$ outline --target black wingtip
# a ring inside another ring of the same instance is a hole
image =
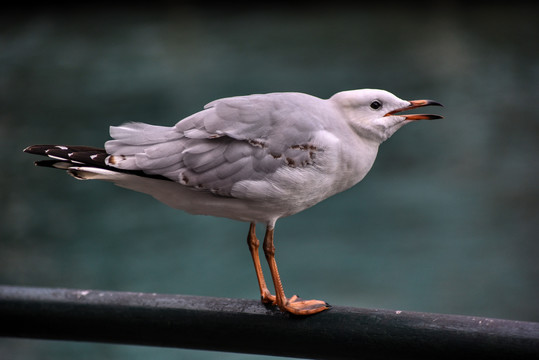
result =
[[[22,150],[26,153],[45,156],[49,157],[49,159],[35,162],[35,166],[53,168],[67,170],[72,166],[86,166],[100,168],[123,173],[151,178],[155,179],[171,181],[170,179],[160,175],[153,175],[147,174],[140,170],[125,170],[112,167],[106,163],[107,154],[105,149],[88,146],[54,145],[32,145]],[[72,171],[70,174],[78,178],[83,178]]]
[[[26,147],[23,151],[23,152],[37,155],[46,155],[46,151],[52,148],[54,148],[54,145],[33,145]]]
[[[23,151],[23,152],[28,153],[33,153],[35,145],[33,145],[26,147]]]

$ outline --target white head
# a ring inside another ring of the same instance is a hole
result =
[[[336,104],[349,120],[350,124],[361,137],[370,139],[380,143],[386,140],[401,127],[407,123],[417,120],[429,120],[443,118],[438,115],[416,114],[405,114],[397,115],[398,112],[409,110],[428,105],[434,105],[443,106],[439,103],[431,100],[419,100],[407,101],[399,98],[387,91],[374,89],[363,89],[339,92],[328,99]]]

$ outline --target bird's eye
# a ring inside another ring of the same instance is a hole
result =
[[[375,110],[376,110],[382,107],[382,106],[381,102],[380,102],[376,100],[374,101],[370,104],[370,106],[371,108]]]

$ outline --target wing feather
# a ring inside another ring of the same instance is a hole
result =
[[[110,128],[113,139],[106,143],[106,149],[111,155],[109,165],[132,170],[141,170],[147,173],[161,175],[188,186],[210,191],[218,195],[231,196],[234,185],[245,180],[256,181],[272,175],[281,167],[295,168],[314,165],[317,152],[324,151],[323,145],[315,142],[317,132],[322,131],[331,117],[325,107],[320,105],[323,100],[305,94],[293,93],[275,93],[221,99],[210,103],[203,110],[184,119],[172,127],[157,126],[139,123],[130,123]]]

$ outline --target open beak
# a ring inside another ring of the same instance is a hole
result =
[[[397,114],[398,112],[406,111],[425,106],[433,105],[436,106],[444,106],[438,102],[431,100],[414,100],[410,101],[410,105],[406,107],[394,110],[386,114],[385,116],[390,116],[394,115],[406,117],[406,120],[428,120],[441,119],[444,117],[439,115],[425,114]]]

